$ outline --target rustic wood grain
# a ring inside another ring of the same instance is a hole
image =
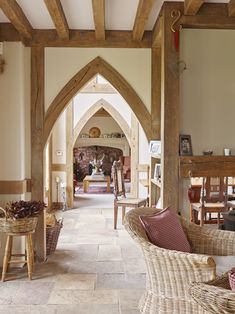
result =
[[[185,15],[193,15],[197,14],[197,13],[204,2],[203,0],[185,0],[184,3],[184,11]]]
[[[44,48],[40,47],[32,47],[31,50],[31,169],[32,191],[31,196],[33,200],[44,200],[43,181],[43,152],[44,146],[43,139],[44,117],[44,81],[45,77],[44,72]],[[35,239],[37,255],[38,259],[42,261],[46,259],[46,251],[45,222],[45,218],[43,214],[39,217],[35,235]]]
[[[228,4],[228,10],[229,16],[230,16],[234,17],[235,15],[235,0],[230,0]]]
[[[96,40],[105,40],[105,5],[104,0],[92,0],[93,13],[95,28],[95,32]]]
[[[30,180],[28,179],[24,179],[26,180],[20,180],[12,181],[10,180],[0,181],[0,194],[23,194],[27,192],[30,192],[30,188],[29,184]]]
[[[61,4],[60,0],[44,0],[45,3],[47,7],[49,13],[56,28],[56,30],[60,39],[69,39],[69,29],[67,21]]]
[[[180,168],[180,176],[183,178],[188,178],[191,176],[195,177],[208,176],[235,176],[235,156],[180,156],[179,160]]]
[[[183,3],[175,3],[165,2],[163,8],[163,20],[162,43],[162,100],[161,123],[162,159],[161,161],[162,165],[162,179],[161,177],[162,185],[161,194],[163,205],[163,207],[170,206],[176,210],[178,209],[179,195],[179,178],[178,174],[179,168],[178,161],[179,139],[179,114],[180,110],[179,105],[179,70],[177,65],[179,60],[179,54],[176,50],[174,44],[174,33],[172,32],[170,27],[173,21],[171,15],[172,9],[177,9],[183,12]]]
[[[18,3],[14,0],[0,0],[0,7],[4,13],[8,18],[19,33],[19,34],[28,39],[32,38],[32,35],[33,29],[31,25],[25,15]]]
[[[142,40],[145,29],[145,27],[154,2],[153,0],[139,0],[137,11],[134,23],[133,32],[133,40],[136,41],[140,41]]]

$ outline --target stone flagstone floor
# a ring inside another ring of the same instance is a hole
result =
[[[47,263],[36,264],[32,282],[27,279],[27,268],[12,270],[7,276],[7,281],[0,284],[0,314],[17,314],[21,313],[28,314],[42,313],[47,314],[74,314],[138,314],[138,301],[144,290],[146,273],[145,265],[140,250],[124,229],[119,221],[117,230],[113,230],[113,195],[88,195],[79,196],[76,208],[65,212],[59,211],[56,217],[63,216],[64,226],[61,232],[56,252],[48,258]]]

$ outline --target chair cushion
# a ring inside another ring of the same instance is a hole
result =
[[[138,216],[142,224],[151,243],[163,248],[173,250],[185,252],[191,252],[191,248],[186,236],[184,232],[179,219],[176,213],[171,208],[167,208],[153,215],[144,215]]]

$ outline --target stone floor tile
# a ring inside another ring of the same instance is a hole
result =
[[[116,245],[99,245],[98,257],[98,261],[117,261],[122,260],[121,251],[120,247]]]
[[[140,289],[127,289],[123,290],[120,290],[119,293],[119,303],[122,310],[127,309],[138,309],[138,304],[140,299],[144,292],[144,290]]]
[[[48,314],[56,314],[56,306],[52,305],[32,305],[22,305],[18,306],[14,305],[7,306],[5,305],[1,305],[0,310],[0,314],[43,314],[41,313]]]
[[[65,274],[57,277],[57,281],[55,282],[54,289],[63,289],[82,290],[94,290],[97,275],[93,274]]]
[[[103,274],[98,274],[97,278],[97,282],[96,289],[143,289],[145,286],[145,282],[146,278],[145,274],[130,274],[132,275],[126,274],[116,274],[112,273],[108,274],[107,273]]]
[[[124,265],[125,273],[146,273],[146,265],[143,259],[136,258],[134,259],[125,259]]]
[[[72,263],[71,264],[69,271],[71,273],[81,273],[81,274],[85,273],[89,273],[93,274],[98,273],[96,274],[109,273],[124,273],[124,269],[123,262],[121,261],[97,261],[93,262],[87,261],[88,262],[82,261],[78,262]]]
[[[51,294],[49,299],[48,304],[78,304],[82,303],[95,304],[118,304],[118,292],[114,290],[95,290],[93,291],[89,290],[85,291],[77,290],[54,290]]]
[[[56,314],[119,314],[119,308],[117,304],[113,305],[107,304],[90,304],[80,303],[82,304],[70,305],[57,305],[57,309]]]
[[[36,304],[34,305],[41,304],[39,305],[47,304],[50,294],[53,288],[53,283],[46,282],[42,283],[37,281],[31,281],[29,282],[21,282],[21,285],[16,294],[12,296],[12,304],[21,305],[25,305]]]

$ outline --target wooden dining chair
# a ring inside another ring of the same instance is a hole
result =
[[[147,198],[138,198],[126,197],[125,186],[124,182],[123,167],[122,163],[119,161],[114,161],[112,168],[112,175],[114,187],[114,229],[117,229],[118,208],[122,206],[122,223],[124,222],[125,212],[126,212],[126,208],[135,208],[143,206],[147,206]]]
[[[201,200],[198,202],[194,202],[190,203],[190,216],[193,222],[198,223],[202,226],[204,224],[213,223],[217,223],[219,224],[223,222],[220,220],[220,216],[221,212],[224,212],[228,210],[227,202],[227,198],[228,178],[226,177],[204,177],[202,183],[202,187]],[[213,216],[213,214],[217,214],[216,220]]]

